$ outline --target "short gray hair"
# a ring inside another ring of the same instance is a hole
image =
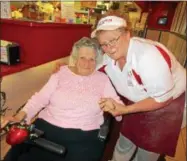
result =
[[[96,65],[100,63],[101,63],[102,59],[102,51],[96,39],[88,38],[89,37],[84,37],[82,38],[76,42],[74,44],[72,48],[71,54],[70,55],[69,64],[70,66],[74,66],[75,64],[76,59],[77,61],[78,55],[78,50],[82,47],[88,47],[94,49],[96,53]]]

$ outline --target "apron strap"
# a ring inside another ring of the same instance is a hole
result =
[[[159,51],[159,52],[163,57],[166,62],[167,62],[168,66],[170,69],[171,72],[171,60],[167,52],[160,47],[159,46],[155,46]],[[138,75],[136,71],[133,69],[132,68],[132,72],[135,78],[138,83],[138,84],[143,85],[143,83],[141,79],[140,75]],[[148,91],[146,89],[143,90]]]

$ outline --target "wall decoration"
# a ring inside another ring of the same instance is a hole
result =
[[[1,18],[11,18],[11,13],[10,4],[10,0],[9,2],[5,1],[1,1],[0,3],[1,7]]]
[[[61,1],[61,18],[64,19],[64,24],[65,22],[68,23],[74,23],[75,21],[75,15],[74,6],[74,2],[65,2]]]

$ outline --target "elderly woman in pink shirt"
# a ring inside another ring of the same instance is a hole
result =
[[[67,148],[67,153],[65,157],[57,156],[46,151],[35,147],[31,147],[27,158],[23,161],[90,161],[99,161],[102,155],[104,148],[104,143],[98,139],[98,134],[100,127],[103,123],[104,119],[103,116],[103,112],[100,108],[98,103],[101,98],[106,97],[112,98],[119,102],[120,101],[108,77],[104,74],[96,70],[97,59],[99,56],[99,49],[95,42],[92,39],[84,37],[74,44],[71,55],[71,63],[75,64],[72,66],[62,66],[58,72],[53,74],[45,85],[40,91],[33,95],[22,110],[18,114],[15,119],[21,120],[24,119],[29,123],[34,116],[39,112],[38,118],[35,122],[36,127],[44,131],[47,139],[62,145]],[[13,160],[16,161],[14,156]]]

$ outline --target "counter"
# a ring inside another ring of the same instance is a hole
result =
[[[54,23],[50,23],[29,21],[25,21],[9,19],[0,19],[1,30],[0,39],[18,43],[20,46],[21,63],[13,66],[1,65],[1,76],[14,73],[32,67],[52,61],[69,55],[72,47],[73,43],[82,37],[85,36],[89,37],[91,32],[91,25],[85,24],[72,24]]]

